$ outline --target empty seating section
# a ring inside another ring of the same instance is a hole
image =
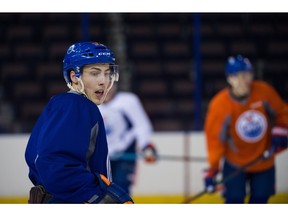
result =
[[[39,80],[44,83],[45,83],[50,80],[57,80],[55,81],[62,79],[63,76],[62,75],[61,71],[63,70],[62,66],[62,62],[50,61],[47,60],[47,61],[37,65],[36,68],[37,74],[35,78],[38,80]]]
[[[144,42],[140,41],[139,42],[131,43],[129,48],[132,56],[133,56],[137,59],[138,58],[153,58],[157,59],[157,58],[159,55],[158,50],[158,46],[156,42],[142,41]]]
[[[195,83],[193,36],[196,30],[193,25],[193,13],[122,13],[122,22],[126,45],[127,67],[121,67],[130,69],[132,91],[139,95],[152,121],[156,131],[192,130],[194,123],[195,101],[194,103]],[[51,96],[69,90],[64,82],[62,74],[62,62],[64,53],[70,44],[83,39],[88,34],[82,29],[83,14],[79,13],[1,13],[0,18],[0,68],[1,72],[0,81],[2,92],[0,99],[14,105],[15,122],[21,123],[21,132],[30,132],[41,111]],[[287,99],[288,44],[287,40],[288,32],[287,22],[288,14],[282,13],[201,13],[201,40],[201,71],[202,75],[201,92],[202,104],[201,118],[203,124],[209,101],[215,93],[226,86],[224,71],[225,63],[228,56],[240,53],[250,58],[255,67],[256,75],[273,84],[282,96]],[[90,40],[110,45],[111,33],[109,17],[108,13],[90,13],[88,31]]]
[[[66,84],[63,83],[62,66],[63,55],[68,46],[75,40],[75,33],[71,32],[71,26],[75,25],[80,26],[79,14],[70,14],[18,13],[4,14],[0,14],[1,31],[0,58],[1,82],[0,82],[3,92],[1,100],[8,102],[13,105],[11,108],[14,112],[14,120],[17,125],[20,121],[21,129],[17,129],[17,132],[30,132],[44,106],[50,98],[52,93],[60,92],[61,89],[51,86],[51,82],[56,83],[61,79],[64,89]]]
[[[30,26],[26,24],[27,25],[21,25],[17,24],[7,29],[6,34],[6,38],[12,42],[18,42],[29,41],[29,40],[33,35],[33,28]]]
[[[60,41],[60,42],[64,41],[68,38],[70,33],[69,30],[68,26],[64,26],[59,24],[59,25],[54,24],[50,24],[46,26],[43,31],[43,40],[46,41]]]

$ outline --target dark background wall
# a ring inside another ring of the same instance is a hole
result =
[[[152,121],[156,131],[168,131],[195,130],[202,127],[209,100],[217,91],[226,86],[224,74],[224,69],[227,57],[231,55],[242,54],[248,57],[254,65],[256,78],[262,79],[272,84],[287,102],[288,89],[287,85],[288,55],[288,13],[202,13],[198,15],[200,29],[195,28],[195,13],[91,13],[87,14],[75,13],[0,13],[0,127],[2,133],[22,133],[30,132],[44,106],[53,95],[67,90],[62,74],[62,62],[65,51],[72,43],[88,40],[100,42],[109,46],[115,53],[120,69],[120,89],[132,91],[139,95]],[[195,58],[194,41],[196,33],[200,33],[200,49],[198,53],[201,60]],[[200,66],[201,79],[197,81],[202,84],[197,86],[195,66],[199,62]],[[200,93],[200,100],[195,100],[195,92]]]

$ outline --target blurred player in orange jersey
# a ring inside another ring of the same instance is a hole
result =
[[[224,188],[223,195],[225,199],[225,203],[244,203],[248,183],[250,196],[249,203],[267,203],[271,195],[275,194],[275,153],[287,149],[288,119],[287,103],[280,97],[273,87],[265,82],[253,79],[253,69],[252,65],[248,59],[240,55],[228,58],[225,72],[228,84],[228,87],[222,90],[214,96],[210,102],[205,122],[205,135],[207,143],[207,150],[209,163],[210,167],[205,170],[204,180],[206,192],[215,192],[216,177],[217,173],[222,172],[222,179],[226,178],[242,166],[254,160],[263,154],[267,149],[268,154],[265,159],[258,162],[248,167],[248,168],[224,183]]]

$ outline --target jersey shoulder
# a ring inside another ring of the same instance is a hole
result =
[[[126,92],[122,91],[124,92],[118,92],[118,93],[115,98],[114,102],[117,104],[121,103],[123,107],[128,107],[136,105],[134,104],[139,104],[140,102],[140,101],[139,97],[135,94],[131,92]]]
[[[228,87],[225,88],[221,90],[213,96],[210,102],[210,106],[220,106],[220,107],[227,103],[230,99],[229,94]]]
[[[134,100],[138,100],[138,97],[135,93],[122,91],[120,92],[118,92],[117,97],[122,98],[120,99]]]
[[[252,83],[252,87],[256,88],[254,89],[259,89],[261,91],[266,90],[270,91],[268,90],[273,90],[273,91],[275,90],[273,86],[266,82],[261,80],[256,80]]]
[[[252,85],[252,90],[254,94],[262,95],[262,97],[266,97],[271,98],[275,97],[277,95],[278,97],[278,94],[276,90],[273,86],[268,83],[264,81],[259,80],[255,80]]]
[[[65,104],[70,103],[71,105],[75,103],[76,104],[82,104],[82,103],[90,105],[97,106],[94,103],[85,97],[77,93],[69,92],[64,92],[66,93],[61,93],[52,97],[51,100],[52,101],[56,103]]]
[[[66,93],[61,93],[52,97],[49,102],[49,106],[54,108],[66,110],[67,112],[70,110],[74,112],[74,111],[79,110],[85,111],[89,110],[93,111],[93,110],[97,111],[98,109],[97,105],[96,105],[91,101],[85,97],[76,93],[68,92],[64,92]]]

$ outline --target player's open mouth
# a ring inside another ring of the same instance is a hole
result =
[[[102,96],[103,98],[104,90],[97,90],[99,91],[95,91],[95,93],[98,99],[99,97],[99,100]]]

